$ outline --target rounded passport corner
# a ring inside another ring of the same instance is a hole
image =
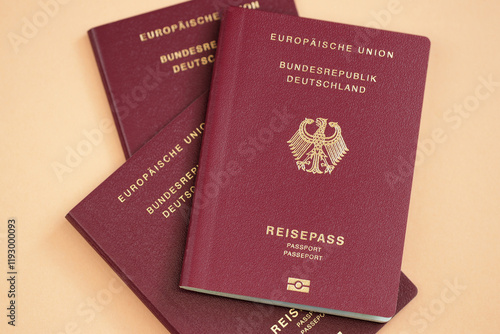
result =
[[[429,38],[425,36],[421,36],[428,50],[430,50],[431,44],[432,44],[430,39]]]

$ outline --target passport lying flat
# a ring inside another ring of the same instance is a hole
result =
[[[380,322],[387,322],[395,313],[408,212],[430,43],[425,37],[230,7],[222,24],[213,76],[198,175],[181,283],[181,287],[200,292]]]
[[[212,67],[217,46],[217,37],[220,23],[221,11],[230,6],[241,6],[293,15],[298,15],[293,0],[196,0],[154,11],[94,28],[88,32],[125,155],[127,159],[200,95],[209,89]]]
[[[179,282],[191,204],[194,178],[197,173],[197,165],[201,134],[203,130],[207,96],[205,95],[192,104],[105,181],[69,212],[67,218],[90,244],[171,333],[194,334],[200,333],[209,334],[229,333],[233,334],[298,333],[306,332],[319,334],[336,333],[375,333],[381,328],[380,324],[241,301],[187,291],[179,288]],[[417,294],[417,289],[405,275],[401,273],[398,310],[405,306]]]

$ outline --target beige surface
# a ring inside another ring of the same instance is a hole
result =
[[[110,1],[63,1],[50,17],[42,14],[41,4],[55,0],[4,1],[0,2],[0,104],[2,108],[0,127],[0,181],[0,333],[168,333],[161,325],[63,217],[70,209],[124,161],[116,130],[108,124],[112,119],[85,31],[94,26],[179,2],[174,0]],[[299,12],[302,16],[425,35],[433,41],[423,113],[418,167],[415,175],[403,269],[419,288],[419,296],[380,333],[499,333],[500,319],[497,314],[500,300],[500,205],[500,149],[500,104],[499,25],[500,1],[443,1],[387,0],[367,1],[297,0]],[[6,226],[9,216],[18,219],[18,315],[16,328],[7,327]],[[9,40],[12,33],[20,35],[25,20],[38,22],[40,26],[16,48]],[[67,151],[79,148],[87,154],[58,174],[53,167],[66,165]],[[86,132],[101,133],[102,138],[89,147],[85,147]],[[492,79],[496,84],[485,87],[483,80]],[[463,114],[453,113],[453,108],[462,109]]]

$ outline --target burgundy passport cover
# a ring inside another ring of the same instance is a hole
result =
[[[191,292],[178,288],[188,225],[188,214],[191,203],[190,195],[193,184],[193,178],[197,173],[197,163],[207,97],[206,94],[192,104],[71,211],[66,217],[171,333],[194,334],[212,334],[229,333],[233,334],[311,333],[376,333],[383,325],[368,322],[276,307]],[[402,272],[398,309],[406,305],[418,293],[416,288]]]
[[[395,314],[402,256],[430,43],[424,37],[230,7],[222,24],[203,141],[181,284],[186,289],[382,322],[386,321]],[[405,175],[398,174],[403,167]]]
[[[126,158],[128,158],[201,94],[209,89],[213,61],[217,45],[217,39],[220,22],[220,12],[229,6],[239,6],[294,15],[298,14],[293,0],[199,0],[184,3],[90,29],[88,33],[104,85]]]

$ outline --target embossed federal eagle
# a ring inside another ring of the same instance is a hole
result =
[[[316,124],[318,128],[312,135],[307,131],[306,126],[315,122],[313,119],[307,118],[301,122],[298,129],[288,142],[293,155],[295,158],[298,169],[315,174],[331,173],[337,164],[342,158],[348,150],[341,133],[341,129],[337,122],[329,122],[324,118],[316,118]],[[327,125],[335,129],[333,135],[326,137],[325,132]],[[306,166],[311,166],[307,170]]]

